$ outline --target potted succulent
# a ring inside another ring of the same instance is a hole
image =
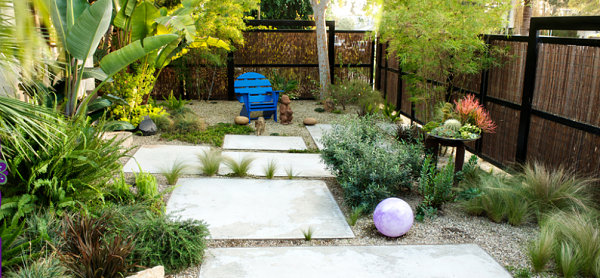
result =
[[[443,104],[438,110],[437,120],[432,121],[427,123],[423,128],[430,136],[447,139],[451,139],[465,141],[469,141],[479,139],[482,133],[494,133],[496,128],[488,113],[474,96],[470,94],[455,102],[454,105],[447,103]]]

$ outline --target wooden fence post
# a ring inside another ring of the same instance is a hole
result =
[[[527,156],[527,149],[528,139],[531,121],[532,107],[532,99],[535,88],[538,54],[539,46],[538,48],[539,30],[536,19],[532,17],[531,22],[527,49],[523,88],[521,109],[518,133],[516,155],[515,160],[519,163],[525,163]]]
[[[235,99],[234,86],[234,73],[235,75],[234,66],[234,56],[233,52],[229,52],[227,58],[227,72],[228,100],[233,100]]]
[[[335,67],[336,69],[335,62],[335,21],[326,21],[328,28],[329,26],[328,50],[330,69],[331,80],[331,84],[335,84]]]
[[[485,108],[487,108],[487,95],[489,79],[489,69],[484,69],[482,72],[481,76],[480,91],[480,101],[481,105]],[[483,137],[476,141],[475,151],[477,155],[480,155],[482,151]],[[486,51],[489,56],[489,49],[491,45],[490,39],[490,35],[485,35],[484,38],[486,46]]]
[[[387,56],[388,52],[388,48],[389,44],[387,43],[386,42],[385,50],[383,54],[382,60],[383,59],[385,59],[385,70],[383,84],[383,90],[384,98],[387,102],[388,97],[387,92],[387,80],[389,68],[388,67],[388,60]]]
[[[375,49],[377,41],[376,38],[372,40],[371,45],[370,65],[370,85],[373,85],[374,81],[374,77],[375,69],[374,70],[375,64]]]

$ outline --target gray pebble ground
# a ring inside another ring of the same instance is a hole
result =
[[[387,238],[378,233],[370,216],[363,216],[352,229],[356,236],[352,239],[326,240],[314,240],[310,241],[298,240],[209,240],[209,247],[247,247],[270,246],[310,246],[333,245],[384,245],[473,243],[478,244],[502,265],[518,268],[529,267],[526,247],[537,233],[538,229],[536,225],[532,224],[515,227],[505,223],[500,224],[491,222],[487,218],[470,216],[463,212],[457,203],[452,203],[445,206],[437,218],[423,222],[416,222],[407,234],[397,239]],[[316,147],[306,128],[302,124],[302,120],[306,117],[316,118],[319,123],[329,123],[342,115],[329,113],[318,113],[313,110],[320,106],[314,101],[295,101],[291,104],[294,114],[292,125],[282,125],[267,119],[266,134],[278,133],[279,135],[302,136],[310,149]],[[221,101],[215,102],[193,101],[189,107],[209,125],[221,122],[233,122],[233,118],[238,115],[242,105],[236,101]],[[162,140],[158,135],[146,137],[134,136],[133,144],[139,146],[146,144],[176,144],[189,145],[189,143]],[[349,215],[349,208],[344,205],[342,191],[335,179],[325,179],[330,190],[344,213]],[[414,208],[420,201],[420,197],[413,193],[408,192],[404,195],[399,197],[405,200]],[[180,273],[169,277],[198,277],[199,265]],[[157,175],[161,188],[166,188],[166,181],[163,176]],[[346,113],[356,113],[356,107],[347,108]]]

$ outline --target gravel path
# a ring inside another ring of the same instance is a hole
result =
[[[302,246],[345,245],[388,245],[476,243],[504,266],[510,266],[518,268],[529,267],[526,249],[527,244],[537,234],[538,226],[532,224],[515,227],[505,223],[501,224],[491,222],[487,218],[470,216],[463,212],[457,203],[452,203],[445,206],[437,218],[420,222],[416,222],[406,235],[396,239],[387,238],[378,233],[370,216],[363,216],[352,229],[356,236],[352,239],[326,240],[314,240],[310,241],[298,240],[209,240],[209,248],[224,247]],[[272,134],[302,136],[310,149],[316,147],[306,128],[302,124],[302,120],[306,117],[312,117],[317,119],[319,123],[329,123],[342,115],[327,113],[318,113],[313,110],[320,106],[314,101],[292,101],[292,107],[294,114],[293,124],[283,125],[267,120],[266,134]],[[242,104],[236,101],[203,102],[195,101],[189,106],[198,116],[204,118],[207,124],[211,125],[221,122],[233,122],[234,116],[238,114]],[[343,192],[334,178],[325,179],[329,188],[345,215],[349,215],[349,208],[343,203]],[[184,142],[163,140],[157,135],[146,137],[134,136],[133,144],[139,146],[146,144],[170,144],[191,145]],[[175,275],[170,275],[166,277],[198,277],[199,266],[195,266]],[[406,200],[414,209],[420,200],[419,195],[409,192],[399,198]],[[162,189],[166,188],[166,180],[160,175],[156,175]],[[356,107],[348,108],[347,113],[356,113]],[[169,196],[165,196],[166,202]]]

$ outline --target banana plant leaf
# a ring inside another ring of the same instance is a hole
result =
[[[51,16],[52,22],[56,30],[57,34],[63,45],[66,48],[67,41],[66,41],[69,29],[73,26],[76,20],[81,14],[84,10],[90,6],[86,0],[48,0],[47,5]]]
[[[66,48],[72,56],[80,60],[85,61],[98,47],[100,41],[110,26],[112,14],[112,4],[111,0],[99,0],[83,11],[76,20],[73,26],[68,31],[66,41],[67,43]]]
[[[144,39],[144,44],[139,40],[132,43],[116,51],[114,51],[106,55],[100,62],[100,66],[107,76],[112,76],[128,65],[143,57],[149,53],[162,47],[170,43],[178,38],[178,35],[174,34],[167,34],[165,35],[158,35]]]
[[[123,121],[109,121],[104,124],[104,130],[107,131],[111,131],[130,130],[134,130],[136,127],[131,124],[131,123]]]
[[[139,40],[154,35],[156,32],[156,24],[154,21],[160,14],[159,10],[151,3],[147,1],[144,1],[136,7],[131,17],[131,41]]]
[[[106,73],[100,68],[84,68],[83,77],[83,79],[92,78],[102,81],[106,80],[109,82],[113,82],[112,78],[108,77]]]

